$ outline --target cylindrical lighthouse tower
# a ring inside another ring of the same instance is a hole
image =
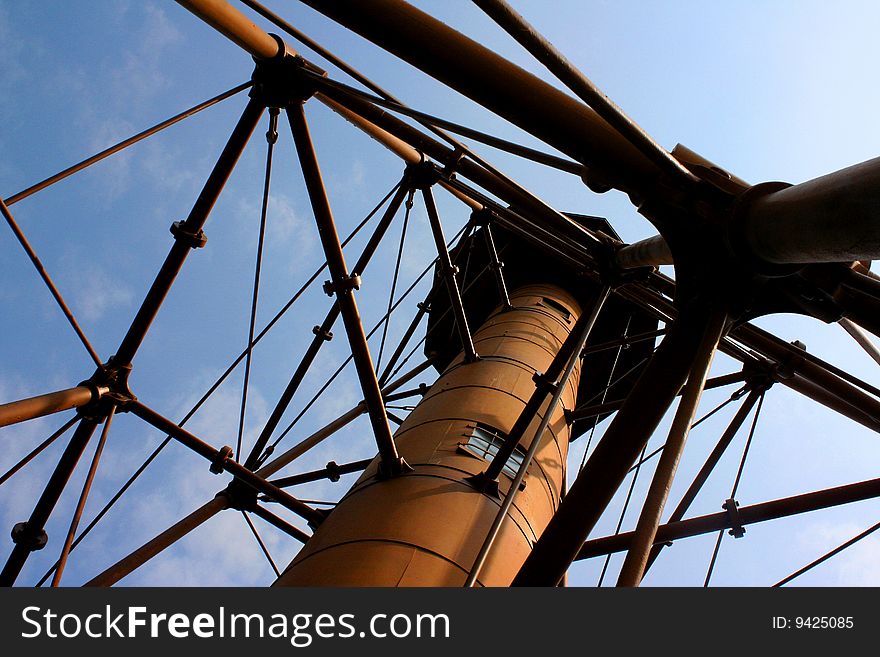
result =
[[[451,314],[439,321],[443,304],[433,304],[427,350],[447,350],[437,356],[442,373],[394,435],[396,447],[411,469],[394,477],[383,477],[378,458],[369,466],[279,578],[276,585],[303,586],[462,586],[467,578],[549,405],[549,394],[531,417],[515,449],[502,465],[496,488],[480,478],[526,410],[536,388],[536,381],[546,372],[591,302],[599,286],[566,270],[551,258],[533,252],[510,235],[498,231],[499,241],[507,250],[505,274],[512,290],[508,302],[500,303],[493,276],[483,276],[469,296],[469,316],[481,324],[472,335],[478,359],[467,359],[465,350],[455,354],[443,337],[453,335]],[[562,390],[507,516],[475,583],[486,586],[508,586],[559,505],[565,489],[566,465],[571,429],[565,417],[582,395],[596,388],[581,381],[581,374],[607,382],[607,363],[600,359],[578,361]],[[598,334],[619,334],[624,313],[614,309],[603,313]],[[496,258],[487,251],[479,255],[480,234],[464,246],[474,259],[490,262]],[[433,298],[442,299],[446,293],[438,271]]]
[[[497,308],[473,335],[480,359],[467,363],[462,353],[446,369],[396,432],[394,442],[413,471],[391,478],[380,477],[377,459],[363,474],[277,582],[282,585],[395,586],[462,586],[501,503],[499,496],[475,488],[468,479],[482,472],[500,447],[535,389],[534,375],[545,371],[574,325],[582,309],[572,295],[552,284],[520,287],[511,294],[512,309]],[[563,409],[572,409],[576,399],[579,371],[576,367],[554,412],[504,527],[479,580],[484,585],[508,585],[560,502],[570,435]],[[542,407],[501,473],[499,495],[504,496],[545,411]]]

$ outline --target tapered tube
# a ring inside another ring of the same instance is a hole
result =
[[[465,364],[463,352],[450,364],[394,435],[399,451],[414,470],[391,478],[377,477],[378,459],[372,463],[278,580],[277,585],[362,586],[461,586],[501,505],[500,497],[472,485],[469,480],[483,471],[502,437],[509,433],[535,389],[534,373],[544,373],[574,326],[581,309],[574,299],[559,288],[544,285],[522,287],[511,293],[512,310],[497,309],[473,335],[481,359]],[[477,585],[507,586],[560,502],[569,435],[563,411],[574,406],[580,373],[579,362],[563,389],[559,406],[553,411],[517,498],[481,571]],[[529,448],[547,408],[546,402],[536,413],[518,448],[500,477],[499,496],[506,496],[517,468],[516,463]]]
[[[880,158],[876,158],[830,174],[762,196],[754,201],[746,214],[744,227],[746,240],[757,256],[771,263],[849,262],[859,260],[873,260],[880,257]]]

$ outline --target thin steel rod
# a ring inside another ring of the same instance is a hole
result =
[[[318,228],[320,238],[327,261],[358,377],[364,396],[372,429],[383,463],[389,474],[398,472],[401,467],[400,459],[393,439],[356,301],[353,292],[354,281],[350,278],[341,247],[302,104],[287,106],[287,114],[297,153]]]
[[[252,297],[250,313],[244,372],[243,378],[238,431],[235,455],[236,460],[240,460],[245,420],[255,329],[266,228],[274,149],[278,135],[277,129],[279,109],[272,107],[269,111],[269,126],[266,133],[267,147],[263,192],[262,196]]]
[[[83,585],[90,587],[106,587],[111,586],[157,555],[228,507],[229,501],[225,495],[219,494],[210,501],[203,505],[133,552],[108,568]]]
[[[425,13],[400,0],[371,0],[370,12],[365,12],[359,0],[339,0],[329,3],[318,0],[303,0],[305,4],[375,43],[398,57],[520,127],[578,161],[590,161],[600,173],[604,183],[630,193],[645,193],[659,174],[659,168],[618,133],[592,109]]]
[[[100,358],[85,335],[70,309],[40,260],[3,200],[0,198],[0,211],[13,232],[17,240],[31,261],[49,291],[91,358],[99,369],[103,369],[103,364]]]
[[[10,206],[110,156],[214,105],[251,87],[253,83],[248,81],[188,109],[108,148],[64,170],[5,199],[6,205]]]
[[[0,427],[6,426],[21,422],[87,405],[95,401],[107,392],[107,388],[85,386],[76,387],[37,396],[0,405]]]
[[[300,385],[311,367],[321,348],[332,334],[331,330],[341,312],[341,306],[337,298],[332,305],[321,325],[313,328],[314,336],[309,346],[261,431],[245,462],[246,467],[254,469],[263,455],[264,451]],[[406,191],[401,182],[393,191],[393,197],[356,263],[354,272],[358,274],[363,273],[387,231],[406,195]]]
[[[713,471],[740,429],[762,394],[762,390],[752,390],[742,403],[721,437],[677,505],[668,518],[667,522],[676,522],[682,519]],[[661,544],[655,544],[648,559],[645,569],[649,569],[665,545]]]
[[[427,306],[425,302],[419,302],[417,305],[417,311],[389,360],[379,379],[380,385],[384,386],[391,374],[391,372],[411,339],[422,320],[427,313]]]
[[[270,481],[274,485],[283,488],[324,479],[338,480],[339,475],[347,474],[362,471],[374,460],[371,458],[338,465],[332,461],[326,467],[322,469],[281,478]]]
[[[179,227],[178,235],[199,235],[213,207],[255,128],[264,110],[262,103],[254,98],[250,99],[187,218]],[[173,283],[192,247],[185,239],[177,239],[168,254],[119,347],[114,358],[117,365],[130,364],[147,333]]]
[[[656,330],[623,337],[617,340],[614,340],[587,347],[584,351],[584,355],[595,353],[614,348],[630,346],[644,341],[665,335],[666,328]]]
[[[735,497],[738,489],[752,442],[763,405],[764,397],[764,391],[761,391],[758,403],[735,477],[730,494],[725,504],[738,507]],[[703,586],[708,587],[713,573],[724,532],[721,529],[718,534],[710,562],[707,571]],[[728,506],[728,512],[732,512],[732,508]]]
[[[633,540],[618,577],[617,586],[634,587],[641,583],[648,557],[688,436],[718,343],[722,336],[726,319],[726,313],[713,311],[707,322],[702,342],[695,355],[692,367],[669,431],[665,445],[647,493],[636,527]]]
[[[598,239],[591,233],[550,206],[532,193],[515,184],[505,175],[491,170],[468,159],[461,159],[462,153],[433,139],[406,123],[377,107],[352,95],[339,92],[332,88],[326,88],[324,92],[317,95],[318,99],[327,104],[332,101],[347,109],[350,114],[361,119],[356,125],[372,134],[375,128],[392,135],[394,139],[403,142],[452,169],[459,175],[467,178],[509,204],[513,207],[527,211],[533,216],[567,237],[594,250],[600,246]],[[484,205],[487,200],[474,195],[473,190],[466,190],[456,178],[440,180],[440,185],[457,190],[469,198],[478,200]],[[391,143],[388,147],[397,152],[401,149]],[[362,125],[365,120],[368,126]]]
[[[488,144],[534,161],[579,175],[583,169],[582,164],[548,154],[471,130],[455,124],[431,117],[412,110],[386,90],[331,53],[255,0],[240,0],[245,4],[323,58],[394,106],[413,118],[424,127],[480,163],[485,164],[465,146],[439,129],[445,127],[451,131]]]
[[[230,458],[230,454],[214,448],[138,401],[131,401],[126,403],[125,409],[169,435],[182,444],[209,461],[215,467],[220,467],[255,490],[268,496],[283,506],[311,522],[319,522],[324,518],[319,513],[282,490],[274,486],[260,476]]]
[[[635,489],[641,469],[641,465],[650,458],[645,456],[648,444],[646,443],[642,450],[639,460],[633,468],[633,476],[630,482],[626,497],[622,506],[614,534],[619,535]],[[608,554],[603,564],[597,583],[597,587],[601,587],[604,581],[612,556]]]
[[[68,443],[35,506],[29,518],[19,532],[19,537],[0,575],[0,586],[12,586],[20,573],[31,551],[38,548],[40,536],[44,535],[44,527],[66,486],[79,460],[98,424],[94,419],[83,418]]]
[[[581,315],[544,372],[535,382],[535,388],[513,425],[510,431],[482,476],[487,481],[497,480],[517,446],[524,436],[526,431],[548,398],[552,398],[561,388],[559,381],[565,374],[574,356],[579,356],[585,342],[582,338],[589,335],[599,313],[604,306],[610,291],[607,286],[603,286],[599,291],[592,309],[588,312]],[[542,419],[549,419],[550,411],[546,411]]]
[[[436,248],[439,256],[438,265],[441,275],[447,288],[460,340],[465,353],[465,362],[472,362],[478,359],[465,311],[459,286],[455,275],[456,271],[450,256],[431,188],[427,187],[422,190],[422,194]]]
[[[674,182],[691,189],[698,179],[669,153],[656,142],[568,60],[545,38],[504,0],[473,0],[476,4],[553,74],[629,142],[656,165]]]
[[[496,281],[503,306],[506,310],[512,308],[506,283],[503,272],[503,264],[499,259],[498,252],[490,224],[487,223],[483,229],[483,233],[490,260],[490,267],[493,271],[495,275]]]
[[[620,409],[625,402],[625,398],[612,401],[593,405],[585,405],[570,412],[569,417],[571,421],[587,419],[615,411]],[[703,389],[708,390],[726,386],[746,380],[749,376],[744,372],[738,372],[711,378],[706,381]],[[722,404],[727,404],[735,398],[733,397]],[[676,394],[681,395],[683,391],[680,391]],[[717,407],[716,411],[721,409]]]
[[[383,322],[383,327],[379,350],[376,361],[376,366],[377,376],[381,366],[382,358],[387,338],[392,308],[394,302],[406,240],[407,232],[411,213],[414,203],[414,196],[415,190],[412,188],[408,188],[406,197],[404,218],[402,224],[400,240],[398,246],[389,294],[388,304]]]
[[[563,371],[553,382],[553,393],[526,452],[510,485],[491,526],[470,570],[464,586],[474,587],[482,569],[513,503],[530,465],[543,439],[551,417],[558,405],[569,379],[580,359],[580,354],[610,293],[610,287],[604,286],[600,291],[586,322],[581,326],[573,349],[560,348],[568,353],[568,358]]]
[[[79,544],[90,532],[170,442],[172,438],[167,436],[120,488],[71,545],[71,551],[76,548]],[[291,307],[301,295],[326,267],[326,263],[318,268],[306,282],[276,314],[259,333],[252,344],[256,345]],[[179,424],[183,426],[222,383],[241,361],[246,353],[242,352],[183,418]],[[343,243],[344,246],[355,237],[371,217],[371,212],[349,235]],[[42,577],[36,586],[41,586],[54,571],[57,566],[57,562]],[[380,203],[376,210],[384,204],[394,191],[393,188]],[[28,458],[28,460],[38,453],[36,449]],[[70,424],[74,423],[78,418],[74,417]],[[8,475],[14,474],[12,469]],[[27,461],[23,461],[18,467]]]
[[[280,518],[263,507],[259,505],[255,505],[249,511],[280,530],[304,544],[309,540],[310,536],[295,526]]]
[[[29,453],[0,477],[0,486],[15,474],[23,467],[60,437],[79,420],[78,416],[74,415],[57,430],[52,434],[48,438]]]
[[[742,525],[752,524],[873,498],[880,496],[880,478],[879,478],[738,508],[738,519]],[[733,527],[734,524],[729,513],[725,511],[664,524],[660,527],[655,538],[655,544],[672,541],[713,532]],[[590,540],[583,545],[577,556],[579,560],[626,550],[634,532],[627,532],[617,535]]]
[[[64,543],[55,570],[52,586],[56,587],[60,585],[62,575],[69,557],[72,544],[88,498],[107,439],[116,408],[114,404],[109,410],[94,454]]]
[[[258,545],[261,551],[266,558],[272,569],[276,577],[280,577],[280,572],[276,565],[274,560],[256,528],[245,511],[241,511],[242,516],[248,526]]]
[[[269,477],[326,439],[361,415],[366,411],[365,401],[360,403],[333,421],[329,423],[257,470],[256,474],[265,477]],[[422,363],[383,388],[383,394],[391,393],[432,366],[432,361],[428,359]]]
[[[857,535],[810,563],[784,578],[772,586],[773,588],[782,586],[812,569],[868,536],[880,528],[880,521],[871,527]]]
[[[651,359],[622,407],[613,420],[512,583],[521,586],[555,586],[561,579],[610,501],[687,378],[693,358],[702,342],[703,327],[683,313],[672,326]]]
[[[880,351],[873,343],[868,335],[857,325],[845,318],[841,318],[838,322],[843,329],[851,336],[874,361],[880,364]]]
[[[695,421],[691,424],[690,429],[692,430],[711,417],[722,410],[726,406],[739,398],[735,395],[732,396],[718,405],[710,411],[705,414],[699,419]],[[632,470],[656,456],[662,452],[666,446],[665,442],[648,455],[640,458],[640,460],[629,470]],[[704,391],[707,389],[704,384]]]
[[[441,128],[506,152],[562,171],[580,176],[584,171],[584,166],[578,162],[557,156],[513,142],[495,136],[409,107],[399,102],[374,96],[337,81],[314,74],[309,74],[322,88],[331,87],[343,93],[349,94],[376,105],[414,119],[426,128]],[[467,155],[473,156],[469,149],[463,148]],[[454,143],[454,147],[461,145]]]

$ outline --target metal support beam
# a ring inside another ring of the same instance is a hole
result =
[[[838,322],[841,326],[864,350],[876,363],[880,364],[880,351],[873,343],[870,338],[857,325],[845,318],[841,318]]]
[[[561,579],[618,488],[687,378],[691,364],[701,344],[706,320],[683,312],[672,326],[618,413],[582,470],[513,582],[514,586],[555,586]]]
[[[473,362],[479,358],[474,346],[470,328],[464,308],[461,293],[456,276],[457,268],[453,264],[447,246],[441,223],[432,192],[430,187],[424,187],[422,192],[438,256],[438,269],[448,291],[457,329],[465,354],[465,362]]]
[[[47,539],[44,528],[63,491],[98,424],[95,419],[83,418],[70,440],[26,523],[19,523],[13,530],[13,539],[15,545],[0,575],[0,586],[12,586],[20,573],[30,553],[45,546]]]
[[[650,159],[672,181],[688,188],[699,181],[693,174],[657,143],[582,73],[572,64],[545,38],[504,0],[473,0],[477,5],[555,76],[646,157]]]
[[[678,504],[670,515],[668,522],[675,522],[681,520],[732,441],[763,392],[763,390],[752,390],[740,406],[727,428],[697,474]],[[656,559],[663,547],[662,543],[653,546],[644,569],[647,571]]]
[[[186,220],[178,225],[175,232],[178,237],[172,247],[114,357],[115,365],[122,366],[130,364],[147,333],[187,256],[194,246],[193,240],[202,235],[202,229],[214,205],[265,109],[261,102],[251,98],[248,103]]]
[[[743,226],[745,238],[751,250],[759,257],[771,263],[784,264],[800,264],[822,262],[849,262],[859,260],[874,260],[880,257],[880,158],[876,158],[812,180],[758,197],[747,207]]]
[[[311,367],[321,348],[332,336],[332,328],[341,311],[340,303],[336,299],[321,325],[315,327],[313,338],[295,371],[260,433],[244,464],[247,468],[252,469],[256,467],[265,448],[305,376]],[[354,268],[353,274],[358,275],[363,273],[407,194],[407,190],[401,182]]]
[[[617,586],[634,587],[640,584],[661,517],[699,402],[717,345],[722,336],[726,320],[726,312],[715,312],[707,323],[703,339],[697,351],[662,453],[647,493],[645,501],[635,529],[634,537],[618,578]]]
[[[566,340],[574,342],[574,349],[564,343],[560,351],[566,353],[568,358],[564,365],[564,370],[552,384],[552,397],[536,430],[528,449],[521,462],[496,515],[488,533],[474,561],[464,586],[471,587],[475,585],[504,522],[511,508],[528,469],[543,439],[552,415],[579,360],[581,352],[610,293],[610,287],[605,286],[600,291],[591,312],[586,315],[587,319],[583,324],[579,321]],[[492,466],[498,461],[497,457],[493,461]]]
[[[222,493],[217,496],[148,542],[83,585],[89,587],[106,587],[111,586],[201,525],[221,511],[229,507],[229,498]]]
[[[0,405],[0,427],[9,425],[87,405],[95,401],[109,390],[104,387],[79,386]]]
[[[736,523],[726,511],[665,524],[658,528],[655,540],[657,544],[731,528],[738,524],[745,525],[752,524],[873,498],[880,496],[880,478],[737,508]],[[591,540],[583,545],[576,558],[580,560],[622,551],[627,549],[633,537],[633,531]]]
[[[303,174],[315,217],[322,245],[332,279],[332,287],[337,299],[369,415],[372,428],[387,475],[396,474],[402,470],[403,464],[395,446],[360,316],[353,292],[358,285],[357,278],[349,275],[332,214],[302,104],[295,104],[287,107],[287,114]]]
[[[332,461],[328,463],[327,467],[322,469],[282,478],[270,481],[273,485],[283,488],[324,479],[329,479],[334,482],[339,479],[340,475],[358,472],[363,470],[374,460],[372,458],[339,465]]]
[[[339,0],[329,3],[318,0],[302,0],[309,6],[364,37],[577,160],[590,163],[590,169],[600,173],[591,183],[596,186],[609,185],[630,193],[645,193],[660,172],[656,166],[587,106],[421,11],[400,0],[371,0],[370,11],[364,11],[362,3],[356,0]]]
[[[588,337],[596,320],[610,292],[609,287],[602,287],[590,313],[585,313],[580,316],[566,339],[543,374],[535,373],[535,389],[514,424],[505,440],[487,468],[479,477],[477,483],[493,482],[497,480],[515,449],[524,436],[526,430],[548,398],[562,387],[560,381],[572,359],[579,356],[585,343],[584,336]],[[544,419],[549,418],[549,410],[545,412]]]
[[[258,60],[270,59],[278,54],[281,46],[278,42],[224,0],[175,0],[182,6],[221,33],[246,51]]]
[[[110,429],[116,406],[112,406],[109,411],[104,422],[104,426],[88,472],[64,543],[56,566],[52,584],[53,588],[59,586],[64,569],[68,560],[74,538],[90,492]]]
[[[270,497],[276,502],[310,522],[319,523],[323,520],[323,515],[270,483],[260,476],[233,460],[231,448],[227,447],[218,450],[183,429],[178,425],[137,401],[130,401],[125,404],[124,410],[132,413],[165,433],[206,459],[211,463],[211,471],[215,473],[226,471],[251,488]]]
[[[366,403],[363,401],[336,419],[332,421],[257,470],[256,474],[263,477],[268,477],[277,472],[332,435],[356,419],[366,411]],[[427,360],[384,387],[382,391],[383,395],[391,393],[431,366],[431,360]]]

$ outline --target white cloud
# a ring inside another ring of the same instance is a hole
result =
[[[77,314],[87,321],[93,322],[101,319],[110,311],[114,311],[131,306],[133,299],[133,292],[120,281],[118,277],[112,275],[103,268],[94,263],[80,263],[75,266],[67,266],[68,270],[64,278],[70,291],[69,294]]]
[[[831,586],[880,586],[880,537],[875,532],[816,567],[816,573],[822,568]],[[863,532],[867,528],[850,522],[835,524],[824,523],[810,526],[799,534],[798,543],[803,549],[803,553],[812,554],[817,558]]]

